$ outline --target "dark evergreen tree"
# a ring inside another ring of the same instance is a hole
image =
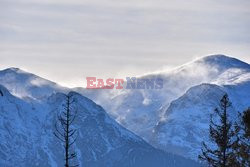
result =
[[[64,148],[65,158],[64,156],[65,162],[65,167],[75,167],[79,165],[74,165],[70,164],[75,162],[73,161],[76,157],[76,154],[72,147],[72,146],[75,142],[77,138],[76,134],[77,132],[77,130],[72,126],[73,122],[75,119],[77,114],[76,110],[73,109],[72,105],[74,102],[74,100],[72,100],[72,96],[68,95],[66,95],[66,104],[63,105],[63,109],[65,110],[58,115],[58,119],[55,124],[55,130],[54,134],[62,143],[63,141]]]
[[[210,147],[207,144],[203,142],[202,145],[202,152],[200,156],[199,154],[199,159],[203,160],[204,162],[205,160],[208,165],[208,166],[219,167],[231,167],[236,166],[235,157],[232,150],[233,144],[234,146],[237,141],[237,140],[235,136],[235,132],[233,128],[232,123],[228,118],[228,110],[231,105],[231,102],[230,102],[227,94],[225,94],[220,101],[220,106],[214,110],[216,118],[212,115],[211,114],[209,130],[210,132],[210,139],[212,143],[213,143],[215,147],[208,148]]]
[[[238,166],[241,167],[246,167],[250,166],[250,108],[247,109],[247,110],[242,113],[244,114],[239,114],[240,122],[238,123],[236,123],[236,127],[235,130],[237,134],[238,139],[238,143],[235,145],[234,146],[234,152],[237,157]]]

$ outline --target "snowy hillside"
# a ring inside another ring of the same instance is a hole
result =
[[[91,99],[102,106],[112,118],[137,135],[141,137],[154,146],[169,152],[185,156],[193,159],[197,159],[197,155],[200,150],[200,140],[207,140],[208,117],[216,106],[217,107],[218,101],[225,92],[228,93],[234,107],[237,111],[241,111],[250,105],[249,97],[250,85],[250,65],[237,59],[221,55],[213,55],[198,59],[169,71],[163,71],[142,76],[139,78],[154,78],[161,77],[164,81],[164,88],[157,90],[145,89],[127,90],[129,89],[117,90],[87,90],[83,88],[75,88],[73,90]],[[60,92],[67,92],[71,90],[61,87],[54,83],[16,68],[7,69],[0,72],[0,83],[7,88],[14,95],[27,102],[32,101],[43,101],[53,93]]]
[[[154,129],[154,133],[152,141],[153,145],[176,154],[183,155],[193,159],[197,159],[200,152],[201,144],[202,140],[203,141],[209,142],[209,124],[210,116],[218,105],[220,100],[225,93],[228,92],[225,88],[216,85],[206,84],[200,84],[202,85],[195,86],[191,88],[182,96],[176,100],[172,102],[164,114],[164,118],[156,125]],[[237,118],[237,112],[232,108],[230,111],[230,115],[231,119]]]
[[[127,128],[143,138],[158,148],[194,159],[196,159],[200,150],[200,140],[208,140],[207,136],[200,138],[200,136],[208,133],[208,119],[210,114],[217,105],[218,101],[225,92],[227,92],[237,111],[241,111],[250,106],[249,96],[250,86],[250,65],[234,58],[229,57],[222,55],[212,55],[195,60],[182,66],[170,71],[155,73],[143,76],[140,78],[153,78],[160,77],[164,79],[164,88],[160,90],[123,90],[116,94],[113,92],[102,91],[97,97],[89,92],[85,94],[97,101],[110,111],[112,116],[119,122]],[[110,101],[102,97],[111,97]],[[82,91],[83,95],[87,91]],[[184,154],[187,150],[189,154]],[[187,117],[191,119],[182,119]],[[189,132],[190,128],[193,131]]]
[[[54,167],[59,166],[63,166],[63,149],[61,144],[53,134],[54,130],[54,124],[56,120],[56,116],[62,109],[62,105],[65,101],[65,95],[61,93],[57,93],[50,96],[47,100],[41,101],[34,100],[27,102],[10,94],[6,88],[0,86],[1,95],[0,98],[0,141],[0,166],[10,167],[17,166],[23,167],[30,166],[36,166],[41,167],[50,166]],[[112,167],[123,166],[129,167],[144,166],[148,167],[159,166],[185,166],[187,163],[193,166],[198,165],[193,162],[180,157],[165,153],[152,147],[140,138],[119,125],[116,121],[112,120],[101,107],[85,97],[71,91],[70,95],[72,95],[75,102],[74,107],[78,112],[74,125],[78,130],[78,137],[74,146],[77,153],[77,161],[80,166],[108,166]]]
[[[218,106],[220,98],[226,93],[228,93],[232,103],[232,107],[229,114],[231,119],[234,120],[237,118],[237,111],[241,112],[250,106],[250,96],[249,92],[250,88],[250,77],[248,80],[237,84],[229,85],[224,85],[220,86],[209,84],[202,84],[191,88],[182,96],[176,100],[173,101],[165,112],[162,120],[158,122],[157,126],[154,129],[154,139],[150,140],[158,147],[180,155],[186,154],[188,158],[196,159],[200,151],[201,143],[203,141],[209,142],[208,141],[209,115],[213,114],[214,108]]]
[[[160,77],[164,80],[164,88],[157,90],[148,89],[138,90],[124,90],[120,91],[112,90],[102,90],[98,91],[94,90],[76,89],[84,95],[92,99],[103,106],[115,119],[127,128],[150,142],[153,128],[164,116],[164,114],[171,102],[184,94],[191,87],[204,83],[216,84],[220,86],[225,85],[232,85],[243,84],[250,79],[250,65],[234,58],[229,57],[222,55],[213,55],[198,59],[170,71],[163,71],[158,73],[154,73],[143,76],[140,78],[148,78],[148,79]]]
[[[65,88],[55,83],[37,76],[33,74],[26,72],[18,68],[9,68],[4,70],[0,71],[0,84],[4,86],[14,95],[21,98],[41,99],[47,97],[53,93],[58,92],[64,92],[68,91],[68,88]]]

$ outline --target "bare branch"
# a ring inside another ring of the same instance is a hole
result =
[[[70,148],[77,138],[76,134],[77,130],[72,127],[72,125],[76,117],[77,113],[77,112],[73,110],[72,104],[76,102],[76,100],[75,99],[71,100],[71,98],[74,96],[72,95],[64,95],[66,96],[66,100],[65,104],[62,105],[64,111],[62,112],[58,115],[57,116],[59,122],[57,125],[57,121],[55,124],[55,130],[54,134],[58,139],[64,143],[65,157],[65,166],[69,167],[70,165],[70,161],[69,160],[76,158],[76,154],[75,152],[71,153]],[[78,166],[80,165],[73,165],[75,166],[71,166],[71,167]],[[60,126],[60,130],[59,130],[58,126],[59,124]],[[73,140],[72,142],[70,141]]]

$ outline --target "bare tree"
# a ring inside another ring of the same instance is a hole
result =
[[[73,165],[69,164],[72,163],[73,163],[73,159],[75,159],[77,155],[76,156],[76,152],[73,150],[72,146],[75,142],[77,138],[77,131],[72,125],[76,117],[77,113],[77,112],[72,106],[72,104],[76,101],[72,100],[72,95],[66,95],[66,102],[67,103],[63,104],[63,109],[64,111],[60,113],[57,117],[58,120],[56,121],[55,126],[55,130],[54,135],[62,142],[63,142],[65,154],[65,167],[74,167],[78,166],[77,164]]]

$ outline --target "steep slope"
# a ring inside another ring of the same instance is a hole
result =
[[[221,97],[227,92],[232,103],[232,107],[229,111],[229,118],[234,122],[237,118],[237,111],[241,112],[250,106],[250,96],[249,92],[250,88],[250,80],[247,82],[236,85],[232,85],[220,86],[209,84],[202,84],[191,88],[182,96],[176,100],[172,102],[166,111],[162,120],[158,122],[158,123],[154,129],[154,136],[151,141],[155,146],[174,153],[193,159],[197,159],[201,149],[201,142],[204,141],[209,143],[209,125],[210,115],[214,113],[214,109],[218,107]]]
[[[42,133],[40,124],[43,122],[41,117],[38,116],[36,111],[31,105],[24,101],[20,99],[16,98],[9,93],[7,89],[0,85],[0,91],[2,92],[2,96],[0,96],[0,149],[0,166],[7,166],[5,167],[14,166],[19,166],[20,162],[23,166],[30,163],[31,163],[32,159],[38,158],[33,156],[37,155],[33,152],[41,152],[36,148],[38,147],[37,143],[40,143],[39,138],[34,138],[34,136],[41,136]],[[39,164],[43,166],[49,165],[44,161],[45,164]],[[43,152],[39,155],[43,158]]]
[[[63,149],[61,143],[53,135],[56,116],[62,109],[62,105],[65,101],[65,95],[61,93],[52,94],[46,101],[33,101],[26,102],[12,95],[1,85],[0,90],[3,96],[0,96],[0,148],[0,166],[10,167],[11,166],[37,166],[41,167],[50,166],[63,166]],[[108,116],[101,106],[97,105],[91,100],[76,93],[70,92],[75,102],[73,108],[77,110],[78,114],[76,119],[74,125],[78,130],[78,137],[74,146],[78,157],[77,161],[80,166],[108,166],[112,167],[122,166],[130,167],[144,166],[148,167],[159,166],[184,166],[188,164],[192,166],[198,166],[193,162],[180,157],[165,153],[152,147],[139,137],[122,127],[116,122]]]
[[[220,99],[225,92],[221,87],[215,85],[205,84],[204,84],[190,88],[183,96],[172,102],[166,111],[163,118],[158,123],[154,129],[154,137],[152,140],[157,147],[160,147],[171,152],[181,155],[185,155],[194,159],[196,159],[200,150],[202,141],[208,141],[208,135],[209,121],[210,115],[217,106]]]

